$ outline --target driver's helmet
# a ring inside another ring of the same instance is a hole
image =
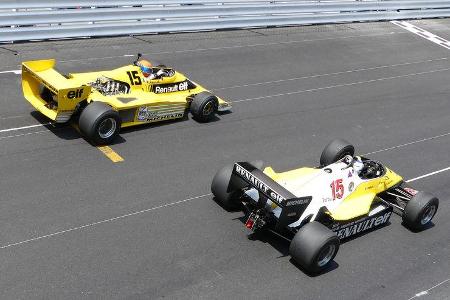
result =
[[[139,60],[137,63],[137,64],[140,68],[144,77],[149,77],[152,73],[152,64],[147,60]]]

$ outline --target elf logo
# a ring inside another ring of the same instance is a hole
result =
[[[69,91],[67,95],[68,99],[80,98],[81,97],[83,93],[83,89],[77,89],[79,90],[75,90]]]

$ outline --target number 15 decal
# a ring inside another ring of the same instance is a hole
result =
[[[142,83],[140,76],[138,75],[138,71],[128,71],[127,74],[130,80],[131,85],[141,85]]]
[[[332,196],[333,200],[342,198],[344,193],[344,187],[342,181],[344,180],[340,179],[336,179],[338,180],[334,180],[330,185],[332,192]]]

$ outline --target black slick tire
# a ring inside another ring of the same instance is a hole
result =
[[[409,200],[404,210],[402,218],[405,226],[413,230],[421,230],[427,227],[427,226],[431,221],[436,213],[439,205],[439,200],[431,194],[424,192],[420,191]]]
[[[337,161],[347,155],[353,156],[355,152],[354,146],[348,142],[342,139],[335,139],[328,144],[324,149],[321,155],[320,160],[320,165],[325,166],[333,163]]]
[[[289,252],[293,260],[308,272],[312,274],[316,274],[321,272],[327,268],[336,255],[338,251],[340,243],[339,239],[336,234],[319,222],[313,221],[314,222],[308,223],[301,227],[292,240],[289,248]]]
[[[111,144],[114,139],[119,133],[121,124],[121,119],[118,112],[113,110],[110,106],[102,102],[96,102],[94,101],[87,105],[81,113],[79,119],[79,127],[80,131],[86,138],[90,142],[95,145],[102,145]]]
[[[227,210],[235,210],[238,206],[238,202],[236,199],[238,195],[236,190],[228,190],[233,170],[234,165],[227,165],[219,170],[215,175],[212,182],[211,186],[211,190],[217,202],[221,205]]]
[[[218,109],[218,100],[216,96],[208,92],[204,91],[194,96],[190,106],[190,111],[195,120],[202,122],[207,122],[212,120],[216,114]]]

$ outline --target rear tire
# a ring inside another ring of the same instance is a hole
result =
[[[292,240],[289,248],[289,252],[293,260],[301,266],[308,272],[315,274],[320,272],[326,269],[337,254],[340,243],[339,239],[336,234],[319,222],[313,221],[314,222],[308,223],[301,227]]]
[[[90,102],[81,113],[79,120],[79,128],[82,134],[86,137],[88,141],[95,145],[99,145],[110,144],[119,133],[121,124],[121,120],[118,112],[113,110],[110,106],[102,102]]]
[[[403,213],[403,220],[405,225],[409,228],[413,230],[421,230],[425,228],[430,223],[437,211],[439,204],[439,200],[435,197],[425,192],[418,192],[407,204]]]
[[[344,156],[349,155],[353,156],[355,152],[354,146],[348,142],[342,139],[335,139],[328,144],[324,149],[321,155],[320,160],[320,165],[325,166],[333,163],[343,158]]]
[[[234,165],[227,165],[218,171],[215,175],[212,182],[211,187],[211,191],[215,197],[218,203],[222,205],[226,210],[233,210],[238,207],[238,203],[236,200],[236,191],[230,190],[232,191],[227,191],[231,178]]]
[[[216,96],[208,92],[204,91],[194,96],[190,107],[190,111],[194,118],[195,119],[200,122],[207,122],[213,119],[218,109],[218,100]]]

